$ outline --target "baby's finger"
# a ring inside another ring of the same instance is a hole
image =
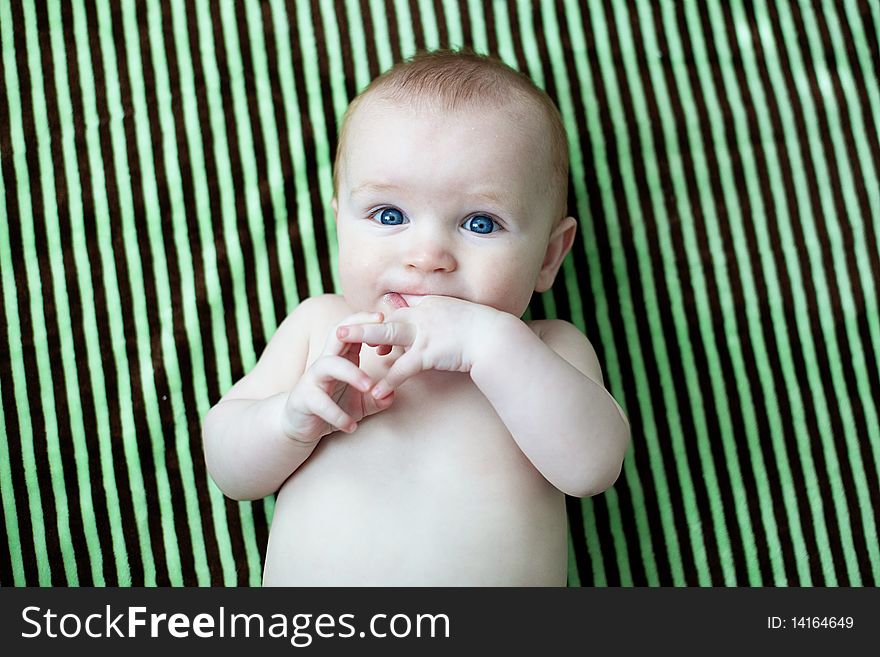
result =
[[[421,358],[416,352],[410,351],[401,356],[389,369],[383,380],[376,384],[371,393],[374,399],[382,399],[397,389],[405,381],[423,370]]]
[[[309,404],[311,412],[332,427],[347,433],[352,433],[357,427],[356,422],[335,403],[327,394],[322,391],[316,391]]]
[[[373,381],[365,372],[350,361],[342,357],[323,356],[314,363],[312,372],[317,382],[324,385],[337,381],[348,384],[362,392],[367,392],[372,385]]]
[[[343,342],[337,338],[337,333],[338,327],[342,326],[357,325],[366,322],[382,322],[384,318],[383,313],[365,312],[360,312],[347,317],[337,324],[335,328],[328,335],[324,350],[324,355],[339,355],[343,353],[347,347],[347,343]]]
[[[354,325],[346,325],[338,327],[336,335],[338,339],[347,343],[365,343],[373,345],[406,346],[412,345],[416,337],[416,328],[414,324],[403,322],[387,322],[383,323],[365,323]]]

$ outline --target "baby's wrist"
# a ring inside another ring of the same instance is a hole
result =
[[[511,337],[525,325],[516,317],[508,313],[489,307],[484,307],[479,318],[470,329],[471,339],[468,343],[466,360],[470,363],[470,371],[485,365],[489,367],[497,366],[502,359],[510,357],[509,345]]]

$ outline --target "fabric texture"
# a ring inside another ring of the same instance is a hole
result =
[[[498,56],[529,75],[559,103],[572,150],[570,212],[579,219],[579,236],[553,290],[534,299],[529,315],[567,319],[585,331],[597,349],[608,387],[632,420],[633,443],[617,485],[598,498],[566,500],[570,524],[570,586],[879,586],[880,346],[880,176],[880,10],[877,2],[677,2],[557,0],[218,1],[0,0],[0,397],[1,585],[258,585],[274,501],[238,503],[225,499],[204,472],[200,418],[251,367],[279,323],[303,298],[338,289],[330,167],[341,116],[349,100],[377,74],[422,47],[465,46]]]

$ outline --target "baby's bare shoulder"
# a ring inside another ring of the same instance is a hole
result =
[[[233,386],[224,398],[245,397],[262,398],[289,388],[290,384],[305,368],[313,351],[321,348],[330,328],[351,312],[342,296],[327,294],[305,299],[285,318],[267,344],[254,368]]]
[[[533,332],[549,347],[579,370],[597,382],[603,382],[601,367],[594,348],[588,338],[577,327],[566,321],[555,319],[549,320],[535,320],[528,323]]]

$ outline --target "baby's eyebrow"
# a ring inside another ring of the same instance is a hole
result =
[[[400,188],[396,184],[368,181],[355,186],[351,191],[351,196],[359,196],[367,194],[380,194],[398,191]]]

